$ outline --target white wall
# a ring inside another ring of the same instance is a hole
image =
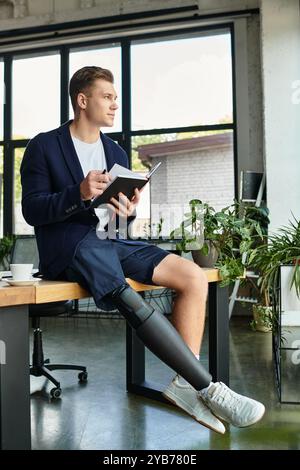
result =
[[[254,15],[249,17],[236,19],[234,23],[235,39],[235,69],[236,91],[237,133],[237,148],[238,152],[237,173],[239,183],[240,171],[245,170],[263,172],[262,105],[261,64],[260,49],[260,20],[259,15]]]
[[[267,177],[267,196],[271,222],[270,231],[274,231],[281,225],[286,224],[291,216],[291,210],[296,217],[300,218],[300,99],[293,98],[293,84],[300,79],[300,27],[299,0],[261,0],[261,36],[263,91],[264,149]]]

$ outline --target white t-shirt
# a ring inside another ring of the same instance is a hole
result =
[[[75,149],[81,165],[83,172],[85,178],[90,170],[98,170],[103,171],[103,169],[107,169],[105,154],[103,144],[100,138],[94,143],[87,143],[80,140],[73,136],[71,136],[74,144]],[[99,209],[94,209],[99,221],[97,228],[97,232],[98,230],[102,231],[109,220],[109,214],[108,209],[103,208]]]

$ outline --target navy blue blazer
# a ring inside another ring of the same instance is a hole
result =
[[[63,272],[70,263],[74,254],[77,245],[93,226],[97,227],[98,219],[93,209],[89,209],[86,203],[81,200],[80,191],[80,184],[84,178],[82,168],[74,147],[69,128],[71,120],[58,128],[44,133],[40,133],[29,141],[24,154],[21,166],[22,200],[22,212],[27,224],[34,226],[39,254],[40,261],[39,270],[47,279],[56,279],[63,278]],[[115,162],[128,168],[128,158],[126,152],[111,139],[100,131],[100,135],[104,148],[108,172]],[[120,240],[124,243],[144,244],[144,242]],[[127,222],[133,221],[134,217],[130,217]]]

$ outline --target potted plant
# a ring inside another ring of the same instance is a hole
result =
[[[191,208],[191,212],[184,214],[185,218],[177,229],[173,230],[170,235],[171,239],[177,238],[181,236],[181,240],[176,246],[177,249],[185,252],[191,251],[194,261],[202,267],[218,267],[222,280],[222,285],[227,285],[232,283],[239,277],[243,277],[249,254],[253,245],[254,235],[263,236],[260,218],[262,215],[259,208],[249,210],[245,210],[243,216],[241,216],[241,207],[240,203],[236,201],[231,205],[217,212],[210,205],[199,200],[191,200],[189,203]]]
[[[9,270],[10,256],[14,241],[15,237],[16,236],[13,235],[9,236],[4,236],[4,237],[0,239],[0,270]]]
[[[220,224],[221,228],[218,243],[219,257],[215,266],[219,268],[222,281],[222,285],[229,285],[236,281],[237,278],[244,278],[246,271],[249,267],[249,262],[250,256],[254,248],[262,244],[267,233],[267,229],[269,222],[269,212],[267,207],[258,207],[251,205],[244,204],[243,202],[235,201],[232,205],[225,208],[219,214]]]
[[[294,221],[289,221],[289,225],[279,228],[276,234],[270,235],[267,241],[254,249],[249,258],[249,264],[259,272],[258,286],[260,295],[260,302],[254,307],[255,317],[252,324],[256,329],[259,324],[264,324],[265,328],[270,331],[277,331],[278,319],[275,313],[274,305],[278,302],[278,289],[280,272],[280,268],[284,265],[290,266],[291,272],[290,290],[294,285],[296,294],[300,298],[300,222],[294,218]]]
[[[196,199],[193,199],[189,201],[190,212],[184,213],[184,220],[180,223],[179,227],[172,230],[169,236],[170,240],[178,240],[176,244],[176,248],[180,253],[184,252],[185,253],[192,252],[195,250],[201,250],[203,246],[204,242],[204,231],[203,208],[204,206],[200,200]]]

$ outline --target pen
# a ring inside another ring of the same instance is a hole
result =
[[[107,170],[105,168],[101,173],[101,174],[105,174]],[[95,198],[94,196],[92,199],[91,197],[91,201],[92,203]]]

